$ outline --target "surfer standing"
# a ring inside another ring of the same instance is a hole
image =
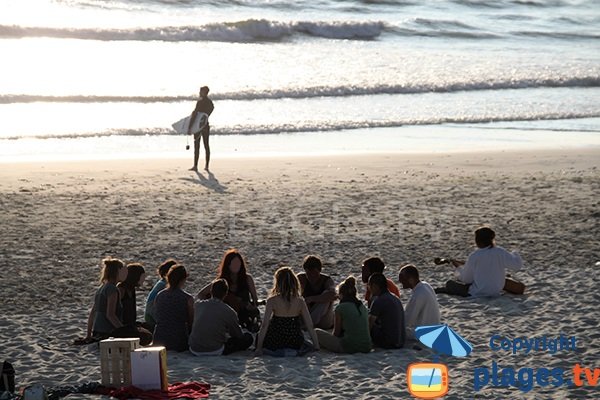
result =
[[[205,171],[209,169],[210,154],[209,139],[210,127],[208,121],[202,130],[194,134],[194,163],[192,168],[189,169],[192,171],[198,171],[198,165],[200,145],[200,139],[202,138],[205,150]],[[189,128],[187,134],[191,134],[191,128],[198,113],[205,113],[210,116],[214,108],[212,100],[208,98],[209,88],[206,86],[201,86],[199,93],[200,99],[198,100],[190,118]]]

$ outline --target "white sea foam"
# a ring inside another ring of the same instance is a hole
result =
[[[111,41],[164,41],[169,42],[210,41],[240,43],[255,42],[274,42],[288,40],[300,36],[327,39],[362,40],[374,40],[385,34],[407,37],[426,37],[476,39],[495,39],[503,37],[542,37],[567,40],[578,39],[600,39],[600,31],[594,30],[583,31],[576,24],[571,30],[563,29],[558,31],[528,30],[493,31],[486,27],[476,27],[457,20],[416,18],[399,24],[385,21],[284,21],[261,19],[250,19],[238,21],[209,23],[201,26],[154,26],[113,29],[99,28],[52,27],[7,25],[0,25],[0,38],[48,37],[53,38]]]
[[[595,0],[568,1],[508,0],[441,0],[429,3],[412,0],[299,0],[291,3],[284,0],[3,0],[0,5],[0,51],[6,58],[0,80],[0,147],[27,150],[26,141],[48,138],[44,143],[93,142],[92,136],[105,143],[129,141],[143,149],[146,141],[178,140],[169,128],[171,122],[192,111],[198,85],[210,85],[216,111],[211,115],[212,133],[223,140],[256,137],[266,141],[272,136],[314,137],[307,132],[328,132],[322,136],[376,136],[381,130],[402,131],[409,127],[458,125],[465,131],[487,125],[564,131],[565,137],[582,127],[593,136],[599,133],[600,58],[596,42],[600,37],[600,11]]]
[[[165,41],[174,42],[197,41],[248,42],[275,41],[283,40],[298,35],[304,35],[321,38],[338,39],[370,40],[379,37],[386,29],[386,23],[377,21],[367,22],[325,21],[321,22],[303,21],[294,22],[272,21],[261,19],[250,19],[234,22],[211,23],[201,26],[173,26],[121,29],[107,29],[91,28],[87,29],[73,28],[30,27],[11,25],[0,25],[0,38],[44,37],[110,41]]]
[[[268,90],[247,90],[225,93],[216,93],[211,96],[214,100],[239,100],[292,99],[323,97],[341,97],[392,94],[447,93],[470,91],[480,91],[537,88],[577,88],[600,87],[600,75],[590,75],[571,78],[557,77],[558,78],[536,77],[507,80],[495,80],[422,84],[383,84],[368,86],[356,86],[352,85],[336,86],[325,86],[301,88],[287,88]],[[125,102],[148,103],[168,103],[197,100],[195,96],[105,96],[81,95],[55,96],[20,94],[0,95],[0,104],[41,102],[62,103],[100,103]]]

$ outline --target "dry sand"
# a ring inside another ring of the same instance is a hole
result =
[[[576,363],[599,368],[600,352],[598,272],[600,227],[600,149],[538,152],[430,155],[380,155],[282,159],[216,159],[213,164],[214,175],[191,173],[185,160],[116,161],[37,164],[0,164],[0,191],[1,223],[0,358],[12,361],[17,371],[17,386],[38,382],[51,386],[101,380],[98,353],[94,346],[72,347],[69,342],[84,333],[86,316],[97,284],[99,260],[108,255],[143,263],[150,273],[166,257],[176,257],[190,269],[189,291],[194,293],[211,279],[224,249],[237,246],[246,256],[262,297],[271,286],[272,274],[279,263],[288,263],[297,270],[305,254],[318,253],[326,263],[325,271],[338,281],[350,274],[360,275],[360,261],[368,255],[380,255],[387,262],[387,275],[396,281],[399,266],[409,261],[419,266],[422,278],[437,287],[452,275],[449,267],[432,265],[434,256],[466,257],[472,248],[472,230],[485,223],[496,229],[498,245],[522,252],[526,269],[516,275],[529,286],[525,296],[505,296],[495,299],[466,300],[439,295],[443,320],[474,345],[474,352],[465,359],[442,359],[450,369],[450,391],[447,398],[596,398],[598,388],[536,387],[527,394],[517,389],[486,388],[474,393],[473,376],[475,368],[491,367],[494,360],[503,367],[570,368]],[[212,384],[212,398],[408,398],[405,369],[412,362],[434,360],[431,351],[408,349],[393,351],[375,351],[367,355],[334,355],[326,351],[295,359],[253,358],[249,352],[227,357],[201,359],[188,354],[169,354],[168,363],[170,381],[195,380]],[[494,332],[512,337],[577,336],[578,351],[519,355],[491,351],[487,343]],[[155,280],[152,274],[138,294],[139,306]],[[409,291],[402,291],[403,303],[408,299]]]

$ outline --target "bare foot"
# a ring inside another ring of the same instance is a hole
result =
[[[207,166],[205,166],[204,170],[207,171],[209,171],[209,167]]]
[[[188,170],[190,171],[196,171],[197,172],[198,171],[197,167],[193,167]]]

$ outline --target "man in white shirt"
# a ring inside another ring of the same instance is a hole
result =
[[[475,230],[475,241],[478,249],[469,255],[466,263],[455,260],[450,260],[456,268],[456,274],[459,281],[451,280],[447,282],[445,287],[436,289],[435,293],[444,293],[466,297],[471,296],[481,297],[486,296],[499,296],[505,284],[506,274],[506,269],[517,271],[523,267],[523,261],[517,252],[509,252],[503,248],[495,245],[495,232],[486,226]]]
[[[412,293],[409,301],[405,308],[405,313],[406,335],[408,339],[415,339],[414,331],[416,327],[420,326],[435,325],[440,324],[440,313],[437,298],[433,288],[426,282],[420,280],[419,273],[416,267],[410,263],[401,268],[398,278],[404,289],[411,289]]]

